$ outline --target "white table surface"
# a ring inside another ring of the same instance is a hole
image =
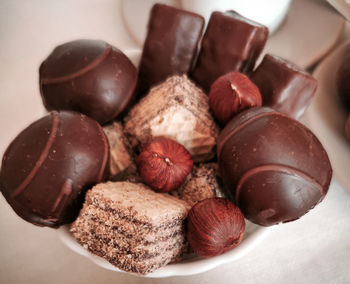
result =
[[[99,267],[71,251],[61,243],[55,230],[37,227],[22,220],[13,212],[2,196],[0,198],[0,283],[25,283],[32,284],[51,283],[189,283],[350,283],[350,195],[337,182],[333,180],[329,193],[323,202],[300,220],[281,226],[263,241],[260,246],[241,259],[205,273],[188,277],[175,277],[164,279],[146,279],[105,270]],[[0,155],[2,155],[9,142],[30,122],[42,116],[43,112],[38,86],[38,66],[57,43],[79,38],[98,38],[103,39],[122,49],[133,48],[134,44],[125,31],[119,13],[120,1],[106,0],[56,0],[0,0]],[[349,37],[350,33],[348,26],[342,40]]]

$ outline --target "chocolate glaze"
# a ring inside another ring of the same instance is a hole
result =
[[[342,60],[338,70],[336,74],[336,85],[338,93],[338,95],[344,106],[350,111],[350,82],[349,78],[350,74],[350,44],[348,44],[345,48]]]
[[[70,111],[63,111],[59,112],[53,111],[48,115],[34,122],[20,133],[11,143],[4,154],[0,174],[0,189],[5,198],[17,214],[28,222],[42,226],[56,227],[74,221],[81,207],[85,190],[90,186],[103,180],[108,173],[108,163],[109,155],[108,142],[102,129],[96,121],[82,114]]]
[[[263,100],[263,105],[269,107],[286,114],[296,119],[300,118],[304,113],[311,102],[317,88],[317,80],[313,77],[292,63],[279,57],[268,54],[266,54],[261,63],[254,72],[251,77],[252,81],[257,85],[261,93]]]
[[[328,156],[322,145],[313,133],[303,125],[290,117],[266,107],[252,108],[237,115],[227,124],[218,138],[217,147],[219,163],[219,169],[223,179],[225,192],[231,201],[235,201],[245,215],[248,220],[260,225],[267,226],[282,222],[287,222],[297,219],[306,213],[321,201],[322,201],[328,190],[332,175],[332,170]]]
[[[39,70],[40,80],[40,90],[44,105],[49,110],[74,110],[85,114],[95,119],[102,124],[111,120],[124,110],[131,98],[137,82],[137,72],[135,67],[127,57],[118,49],[103,41],[95,40],[76,40],[58,46],[53,51],[41,65]]]
[[[161,82],[172,75],[179,74],[188,74],[192,67],[196,54],[199,40],[202,34],[204,19],[202,16],[183,10],[161,4],[155,4],[151,11],[148,26],[148,31],[144,46],[139,69],[139,76],[138,93],[143,96],[152,86]]]
[[[264,26],[249,20],[232,11],[224,12],[213,12],[211,16],[205,33],[202,42],[199,57],[192,75],[193,79],[206,91],[208,92],[212,83],[220,76],[231,71],[237,71],[249,73],[253,70],[256,60],[264,47],[268,36],[268,29]]]

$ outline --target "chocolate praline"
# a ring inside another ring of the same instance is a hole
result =
[[[222,176],[225,191],[228,197],[238,205],[248,220],[260,225],[267,226],[282,222],[292,221],[299,218],[323,200],[328,190],[332,175],[332,169],[327,153],[315,135],[301,123],[283,114],[268,108],[252,108],[237,115],[225,126],[218,139],[217,146],[219,165],[219,170]]]
[[[144,45],[139,68],[139,74],[138,91],[139,95],[145,95],[150,88],[164,81],[173,75],[189,74],[197,53],[198,43],[201,37],[204,24],[204,18],[197,14],[163,4],[155,4],[151,10],[148,25],[148,30]]]
[[[137,81],[137,72],[135,67],[125,54],[118,49],[103,41],[99,40],[76,40],[57,46],[41,65],[39,70],[40,82],[40,90],[43,102],[47,110],[72,110],[80,112],[89,116],[95,119],[102,124],[112,120],[126,108],[132,97]]]
[[[310,104],[317,88],[317,80],[302,69],[289,61],[274,55],[266,54],[260,64],[253,73],[251,77],[252,80],[260,90],[263,102],[263,106],[271,107],[273,109],[288,115],[298,120],[303,115]]]
[[[70,223],[75,219],[82,205],[85,190],[90,186],[103,180],[108,173],[108,162],[109,156],[108,143],[101,127],[96,121],[82,114],[70,111],[53,112],[34,122],[21,132],[11,143],[4,154],[0,174],[0,189],[7,201],[18,215],[27,221],[40,226],[58,227],[63,224]]]
[[[194,69],[192,73],[192,77],[197,84],[204,89],[204,91],[208,92],[212,83],[220,76],[232,71],[239,71],[248,74],[253,70],[256,61],[264,47],[268,37],[268,28],[244,17],[233,11],[225,12],[212,12],[208,25],[202,40],[200,52]]]

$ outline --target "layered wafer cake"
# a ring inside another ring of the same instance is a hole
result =
[[[109,167],[110,175],[110,179],[115,181],[124,180],[128,176],[132,176],[137,174],[137,171],[135,161],[135,155],[133,151],[129,142],[123,132],[123,127],[121,123],[116,121],[113,121],[103,127],[104,132],[108,140],[109,144],[110,154]]]
[[[175,196],[187,202],[191,206],[195,205],[198,202],[207,198],[218,197],[223,197],[223,193],[221,190],[219,180],[217,175],[218,169],[218,165],[215,163],[209,163],[205,164],[201,164],[193,167],[192,171],[183,186],[176,190],[171,192]]]
[[[209,160],[215,156],[215,150],[216,140],[219,130],[210,113],[209,108],[208,96],[205,94],[188,79],[186,75],[178,76],[176,75],[169,78],[164,82],[152,88],[146,97],[140,100],[131,110],[125,119],[125,124],[124,131],[131,142],[132,146],[140,149],[147,141],[156,136],[164,136],[172,139],[183,145],[191,154],[193,161],[197,162],[201,162]]]
[[[84,205],[77,220],[71,225],[71,231],[73,235],[80,244],[94,254],[101,256],[120,269],[126,271],[144,275],[170,263],[180,259],[182,254],[188,249],[184,231],[184,221],[190,208],[187,203],[168,194],[156,193],[141,183],[121,182],[108,182],[95,186],[87,192]]]

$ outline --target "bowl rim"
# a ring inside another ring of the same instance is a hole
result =
[[[242,257],[251,251],[279,226],[277,225],[267,227],[263,227],[253,224],[258,227],[256,230],[245,237],[239,246],[221,255],[209,258],[204,258],[196,257],[194,261],[187,261],[187,260],[177,263],[169,264],[160,268],[153,272],[142,276],[150,279],[151,278],[163,278],[175,276],[186,276],[198,274],[211,270],[223,264],[232,262]],[[85,257],[99,266],[108,270],[136,275],[136,274],[121,270],[111,264],[103,258],[92,254],[75,240],[69,230],[70,225],[62,225],[58,230],[59,239],[70,249],[76,253]]]

